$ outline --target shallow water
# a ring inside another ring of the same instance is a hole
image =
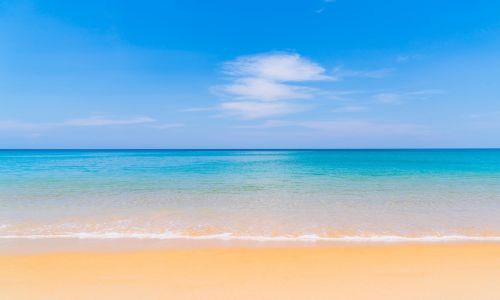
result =
[[[0,238],[144,238],[164,239],[179,238],[202,239],[296,240],[371,240],[375,241],[436,240],[500,240],[500,150],[312,150],[302,151],[280,150],[258,151],[228,150],[197,151],[119,150],[1,150],[0,155]]]

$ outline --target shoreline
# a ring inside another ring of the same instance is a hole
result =
[[[169,248],[89,250],[0,255],[0,298],[11,299],[250,299],[483,299],[500,299],[500,289],[497,284],[500,277],[500,243],[443,243],[423,244],[374,244],[312,245],[301,247],[286,245],[278,247],[261,247],[210,245],[182,248]]]
[[[152,251],[177,250],[230,249],[246,248],[251,249],[282,248],[322,248],[357,247],[394,247],[417,246],[498,245],[500,248],[500,237],[484,237],[464,238],[460,236],[452,236],[443,238],[438,237],[410,238],[391,237],[387,238],[356,238],[334,239],[269,239],[209,238],[170,238],[166,239],[144,238],[84,238],[66,237],[44,238],[0,238],[0,256],[9,255],[33,255],[53,253],[104,252],[116,253],[125,252]]]

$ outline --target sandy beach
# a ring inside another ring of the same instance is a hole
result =
[[[109,1],[0,0],[0,300],[500,300],[500,0],[478,1],[259,0],[243,1]]]
[[[107,252],[97,251],[87,251],[14,255],[5,254],[0,257],[0,299],[456,299],[500,299],[500,288],[497,283],[500,276],[500,244],[429,244],[393,245],[347,245],[308,247],[275,247],[265,248],[243,247],[176,249]]]

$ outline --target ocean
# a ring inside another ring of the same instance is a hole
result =
[[[271,241],[275,240],[394,241],[500,240],[500,149],[431,149],[425,150],[0,150],[0,239],[47,239],[64,238],[97,239],[127,238],[144,239],[227,239]]]

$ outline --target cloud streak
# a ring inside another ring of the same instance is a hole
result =
[[[358,137],[369,136],[384,136],[407,135],[419,135],[425,133],[428,129],[422,125],[407,123],[376,122],[367,120],[355,120],[342,120],[320,121],[296,121],[270,120],[258,125],[246,126],[246,128],[262,129],[266,129],[284,127],[295,127],[321,131],[332,136]]]
[[[154,123],[157,121],[149,117],[138,117],[121,119],[117,119],[109,118],[101,116],[94,116],[92,117],[67,120],[62,124],[72,126],[102,126],[125,125],[129,125],[150,123]]]
[[[354,70],[346,69],[339,67],[338,67],[334,69],[333,74],[337,79],[341,79],[351,77],[362,78],[366,78],[377,79],[384,78],[388,76],[393,72],[394,72],[394,69],[390,68],[386,68],[371,70]]]
[[[339,107],[335,109],[332,110],[332,112],[337,113],[350,113],[361,112],[369,110],[369,108],[365,106],[351,105],[353,106],[347,106]]]
[[[445,93],[443,90],[433,89],[423,90],[408,92],[383,92],[373,95],[374,101],[385,104],[400,104],[407,100],[420,100],[427,99],[434,96],[441,95]]]
[[[19,130],[23,131],[30,130],[43,130],[68,127],[97,127],[118,126],[141,125],[147,126],[151,128],[163,129],[180,127],[184,124],[176,123],[171,124],[167,123],[161,123],[154,119],[149,117],[114,118],[112,118],[101,116],[92,116],[85,118],[70,119],[59,122],[48,123],[46,122],[28,122],[13,120],[0,120],[0,130]]]
[[[319,14],[323,13],[326,9],[326,5],[336,2],[336,0],[324,0],[322,1],[324,5],[324,6],[314,11],[315,13]]]
[[[28,130],[41,129],[45,129],[50,128],[55,126],[55,124],[51,123],[39,123],[27,122],[15,120],[0,120],[0,130]]]

